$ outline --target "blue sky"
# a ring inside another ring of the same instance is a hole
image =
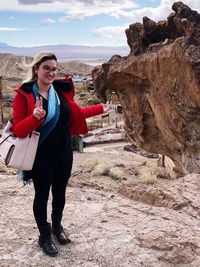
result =
[[[116,45],[127,45],[126,38],[124,31],[131,24],[137,22],[142,22],[142,17],[146,16],[157,21],[165,19],[172,11],[171,7],[175,0],[137,0],[133,1],[127,0],[49,0],[2,0],[0,4],[0,30],[1,42],[14,46],[31,46],[47,44],[62,44],[101,45],[111,46]],[[182,3],[189,5],[191,8],[200,12],[200,1],[196,0],[186,0]]]

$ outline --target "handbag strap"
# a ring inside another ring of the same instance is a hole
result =
[[[7,136],[0,142],[0,145],[2,145],[9,137],[13,135],[14,134],[11,134]]]

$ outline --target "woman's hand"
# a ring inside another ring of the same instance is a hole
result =
[[[46,113],[46,112],[43,108],[43,101],[42,97],[38,98],[40,97],[36,97],[36,101],[34,110],[33,111],[33,116],[37,119],[39,120],[45,117]]]
[[[112,100],[111,102],[106,102],[106,104],[102,104],[103,106],[103,112],[106,113],[112,109],[112,105],[111,107],[112,103]]]

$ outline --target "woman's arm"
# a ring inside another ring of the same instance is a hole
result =
[[[98,115],[102,114],[104,112],[103,105],[101,104],[96,104],[98,105],[83,107],[85,108],[81,108],[82,113],[83,113],[85,118],[87,118]]]
[[[25,137],[34,130],[40,126],[43,121],[43,119],[41,120],[36,119],[31,112],[31,114],[29,114],[29,110],[27,97],[21,94],[17,93],[14,99],[13,104],[13,125],[12,130],[16,136],[20,137],[21,138]]]
[[[83,108],[82,109],[83,114],[84,112],[85,118],[86,118],[98,115],[104,113],[105,113],[111,110],[111,103],[106,102],[108,103],[104,104],[99,104],[94,106],[90,106]]]

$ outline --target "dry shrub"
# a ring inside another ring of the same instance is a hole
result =
[[[110,167],[107,163],[102,163],[104,162],[100,163],[94,167],[93,173],[96,175],[109,175],[109,171]]]
[[[97,158],[94,158],[86,160],[85,164],[86,166],[87,167],[92,170],[93,170],[96,165],[98,165],[99,159]]]
[[[94,158],[92,159],[88,159],[86,162],[86,166],[90,169],[92,170],[95,175],[108,175],[109,171],[109,170],[111,167],[109,164],[98,158]]]
[[[122,178],[124,174],[122,170],[118,167],[115,167],[111,168],[109,172],[109,176],[111,176],[113,178],[117,179],[121,179]]]
[[[144,166],[142,167],[141,168],[139,172],[139,178],[145,183],[153,183],[157,181],[157,178],[159,174],[159,170],[157,168],[150,166],[152,167]]]
[[[101,159],[97,158],[93,158],[86,161],[86,166],[92,170],[94,175],[106,175],[116,179],[122,178],[124,174],[122,170],[118,167],[114,166],[114,163],[109,162],[109,163],[106,162]]]

